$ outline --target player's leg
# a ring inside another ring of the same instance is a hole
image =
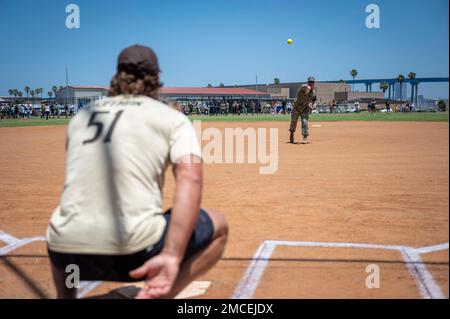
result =
[[[309,124],[308,126],[309,114],[306,112],[302,114],[301,113],[302,131],[302,135],[303,137],[302,144],[306,144],[307,143],[307,139],[309,135]]]
[[[289,128],[290,134],[290,143],[294,143],[294,134],[296,130],[297,124],[300,114],[297,110],[293,109],[291,114],[291,118],[290,129]]]
[[[228,225],[223,215],[215,210],[208,210],[207,213],[211,220],[213,225],[214,231],[210,244],[202,250],[196,253],[191,257],[187,259],[182,263],[179,275],[172,290],[167,298],[173,298],[191,282],[206,272],[214,266],[221,257],[224,251],[228,235]]]
[[[77,295],[77,289],[75,288],[68,288],[66,285],[66,275],[63,269],[59,268],[52,263],[51,265],[54,284],[56,288],[57,296],[58,299],[75,299]]]

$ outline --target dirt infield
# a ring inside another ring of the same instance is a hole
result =
[[[205,164],[205,184],[203,206],[217,208],[227,216],[230,224],[230,237],[224,257],[215,268],[199,280],[212,282],[203,298],[251,297],[262,298],[421,298],[438,289],[448,299],[449,248],[421,254],[422,261],[413,259],[405,263],[405,254],[419,252],[409,249],[449,243],[449,156],[448,123],[327,122],[319,123],[311,128],[311,143],[307,145],[285,143],[288,139],[287,122],[234,123],[218,123],[203,123],[203,128],[250,127],[279,128],[279,169],[274,175],[259,175],[257,164]],[[64,182],[65,126],[48,127],[0,128],[0,231],[20,239],[43,235],[53,209],[57,206]],[[0,256],[0,298],[42,298],[54,296],[45,244],[38,240]],[[399,250],[381,248],[303,246],[300,242],[325,243],[356,243],[401,246]],[[270,254],[262,253],[264,267],[252,267],[256,251],[266,241],[295,242],[295,246],[278,243]],[[371,263],[380,267],[381,284],[379,289],[369,289],[365,286],[366,268]],[[174,180],[168,174],[165,187],[164,204],[169,208]],[[120,285],[104,282],[91,291],[89,295],[103,294]],[[5,240],[0,242],[0,250],[8,246]]]

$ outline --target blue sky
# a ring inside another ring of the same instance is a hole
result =
[[[145,0],[110,1],[106,0],[0,0],[0,71],[0,95],[7,95],[8,88],[43,87],[46,93],[51,85],[65,85],[65,67],[69,67],[71,84],[86,85],[107,85],[115,71],[116,58],[122,48],[137,43],[151,46],[159,56],[163,81],[166,86],[205,86],[209,83],[216,85],[222,82],[228,85],[254,83],[257,74],[259,83],[271,83],[276,76],[283,82],[303,81],[310,74],[321,80],[349,79],[349,69],[357,68],[360,78],[395,77],[401,73],[406,75],[412,70],[419,76],[448,76],[449,62],[449,41],[448,0],[308,0],[208,0],[163,1]],[[81,13],[81,29],[67,29],[65,25],[66,16],[65,7],[71,3],[79,4]],[[381,29],[367,29],[365,7],[371,3],[379,4],[381,12]],[[448,97],[448,84],[422,85],[420,94],[432,97]],[[286,45],[287,38],[295,39],[293,45]]]

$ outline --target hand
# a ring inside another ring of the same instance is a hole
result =
[[[162,253],[150,259],[142,266],[130,272],[130,277],[137,279],[146,277],[144,286],[139,292],[136,297],[136,299],[144,299],[163,298],[167,297],[172,290],[179,273],[180,265],[179,259],[168,254]]]

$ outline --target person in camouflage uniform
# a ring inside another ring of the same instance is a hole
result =
[[[308,123],[309,117],[312,111],[315,107],[315,103],[317,99],[316,94],[314,90],[315,84],[315,77],[308,77],[308,83],[300,88],[297,96],[297,100],[295,101],[291,115],[290,134],[290,143],[294,143],[294,134],[296,130],[297,123],[300,116],[302,123],[302,130],[301,130],[303,137],[302,144],[306,144],[309,133]]]

